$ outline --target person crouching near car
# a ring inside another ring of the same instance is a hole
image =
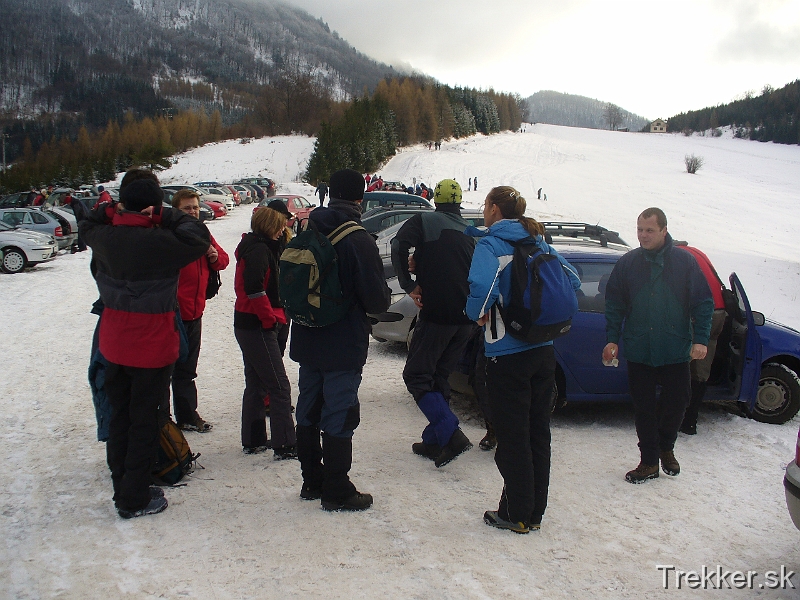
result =
[[[511,265],[515,242],[535,243],[542,251],[555,255],[564,267],[574,289],[581,287],[577,272],[544,239],[544,226],[533,219],[525,217],[526,201],[515,188],[505,186],[492,188],[486,197],[483,211],[486,233],[472,228],[466,232],[481,236],[475,249],[469,274],[470,293],[466,305],[466,315],[485,328],[486,381],[493,425],[497,441],[495,461],[504,482],[498,509],[484,512],[484,520],[488,525],[521,533],[539,529],[547,505],[551,459],[550,404],[556,364],[552,341],[539,344],[528,343],[508,334],[497,306],[503,307],[511,292]]]
[[[201,222],[178,211],[162,207],[163,193],[154,177],[133,181],[122,190],[119,204],[101,203],[78,228],[93,251],[94,274],[104,307],[99,326],[99,350],[107,361],[104,389],[111,407],[107,454],[114,490],[114,501],[120,517],[129,518],[162,512],[169,505],[160,488],[150,487],[159,434],[159,404],[168,394],[172,368],[179,355],[179,336],[176,320],[177,291],[180,269],[206,255],[210,242],[210,233]]]
[[[244,454],[255,454],[263,452],[272,447],[276,460],[297,458],[296,435],[291,409],[291,388],[284,366],[278,339],[287,322],[278,294],[278,254],[287,219],[286,214],[269,207],[261,207],[251,218],[251,232],[244,234],[236,250],[234,333],[242,352],[245,378],[245,389],[243,394],[241,439]],[[268,440],[266,426],[265,393],[270,396],[270,424],[272,439]]]
[[[203,312],[206,304],[206,292],[211,270],[218,271],[224,270],[229,264],[229,256],[211,235],[211,243],[205,255],[181,269],[178,287],[178,302],[182,321],[186,332],[188,344],[188,355],[186,360],[175,364],[172,379],[172,391],[175,420],[182,430],[204,433],[210,431],[213,425],[200,417],[197,411],[198,398],[195,380],[201,342]],[[194,218],[199,220],[199,195],[193,190],[186,189],[176,192],[172,199],[172,207]],[[168,401],[164,411],[169,412]]]

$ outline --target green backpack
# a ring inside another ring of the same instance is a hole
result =
[[[309,220],[307,229],[300,233],[289,242],[281,255],[279,270],[279,294],[282,305],[287,314],[293,321],[308,327],[323,327],[339,321],[345,316],[350,308],[352,299],[344,297],[338,273],[338,260],[335,245],[349,234],[364,228],[353,221],[347,221],[326,236],[318,231],[313,222]]]

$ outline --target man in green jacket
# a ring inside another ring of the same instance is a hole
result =
[[[620,356],[619,343],[621,337],[627,365],[630,392],[634,402],[636,428],[641,456],[639,467],[626,474],[626,480],[633,484],[659,477],[659,459],[665,474],[677,476],[681,469],[674,455],[674,445],[690,396],[690,361],[706,356],[714,305],[709,287],[697,263],[691,255],[675,248],[668,232],[666,215],[660,208],[648,208],[639,215],[637,222],[637,236],[641,247],[628,253],[617,262],[608,281],[605,304],[607,343],[603,351],[603,360],[608,364]]]

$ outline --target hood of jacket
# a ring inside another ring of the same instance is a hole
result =
[[[470,226],[465,229],[465,234],[478,238],[485,237],[490,235],[511,243],[516,243],[524,240],[537,245],[543,250],[547,247],[542,235],[532,236],[517,219],[504,219],[495,223],[488,228],[483,230],[473,226]]]

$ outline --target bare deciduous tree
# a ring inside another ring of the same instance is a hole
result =
[[[622,111],[619,106],[611,103],[608,103],[605,108],[603,115],[604,119],[608,125],[609,129],[616,130],[623,123],[623,116]]]
[[[687,173],[694,174],[703,166],[704,160],[702,157],[698,157],[693,154],[691,155],[685,155],[685,162]]]

